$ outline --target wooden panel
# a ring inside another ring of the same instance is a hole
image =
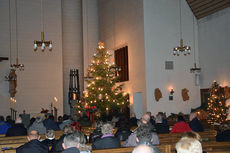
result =
[[[198,20],[199,19],[205,17],[212,14],[225,8],[230,7],[230,0],[186,0],[191,9]]]
[[[120,82],[127,81],[129,80],[129,76],[128,63],[128,46],[126,46],[117,50],[115,50],[115,62],[116,66],[121,68],[121,71],[117,72],[119,73],[119,80]]]

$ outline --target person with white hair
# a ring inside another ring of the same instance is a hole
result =
[[[176,143],[176,147],[177,153],[200,153],[204,152],[202,150],[202,146],[201,144],[197,139],[193,138],[184,137],[182,138]]]
[[[132,152],[133,153],[161,153],[159,151],[154,148],[151,147],[145,144],[141,144],[137,146],[136,146]]]
[[[27,130],[24,126],[22,122],[21,116],[20,118],[19,116],[16,120],[14,125],[10,128],[9,127],[6,133],[6,136],[22,136],[27,135]]]
[[[116,137],[113,135],[113,125],[109,123],[105,123],[101,128],[102,134],[103,134],[101,138],[96,140],[97,141],[93,142],[92,147],[93,150],[100,149],[105,149],[116,148],[120,148],[120,140]]]
[[[78,149],[80,146],[80,138],[78,136],[77,137],[75,133],[71,133],[73,134],[69,134],[65,136],[63,141],[62,146],[64,149],[65,150],[61,152],[63,153],[80,153],[79,149]]]

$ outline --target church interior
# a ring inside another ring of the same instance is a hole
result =
[[[39,148],[45,153],[51,152],[102,153],[110,152],[115,153],[174,153],[177,149],[177,153],[230,153],[230,59],[230,0],[225,0],[0,0],[0,150],[5,153],[18,152],[22,153],[35,152]],[[7,122],[7,116],[11,117],[16,123]],[[48,145],[44,146],[41,140],[50,141]],[[36,129],[35,124],[44,126]],[[38,147],[28,146],[35,143]],[[62,148],[57,149],[55,145]]]
[[[230,82],[229,61],[230,17],[229,1],[212,4],[201,4],[194,0],[171,1],[163,0],[159,1],[153,0],[68,0],[0,0],[0,32],[0,55],[1,59],[0,76],[0,94],[1,104],[0,111],[3,116],[10,115],[12,107],[18,113],[37,114],[43,109],[50,111],[51,106],[57,107],[57,115],[70,114],[69,94],[70,82],[70,69],[77,69],[79,73],[79,96],[82,97],[87,85],[86,81],[88,68],[100,42],[104,42],[105,50],[114,55],[115,50],[128,46],[128,79],[121,82],[123,86],[123,91],[129,94],[130,106],[130,111],[140,117],[142,113],[149,111],[153,114],[164,111],[168,115],[181,112],[187,114],[193,109],[200,107],[202,103],[208,102],[203,100],[214,80],[222,87],[229,86]],[[15,72],[17,76],[15,93],[12,98],[10,91],[11,85],[9,79],[11,68],[15,68]],[[42,40],[52,44],[42,46]],[[34,45],[37,40],[37,50],[34,49]],[[114,63],[114,58],[109,61]]]

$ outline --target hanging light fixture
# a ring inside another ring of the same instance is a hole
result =
[[[34,40],[34,46],[33,44],[34,51],[37,51],[37,48],[40,47],[41,47],[42,52],[44,52],[46,47],[48,47],[50,52],[51,51],[52,51],[53,46],[52,45],[52,41],[46,41],[44,37],[44,23],[43,8],[43,0],[41,0],[41,32],[42,30],[41,35],[41,40]]]
[[[193,73],[200,73],[201,70],[202,69],[196,66],[196,62],[195,49],[195,36],[194,23],[194,15],[193,17],[193,41],[194,55],[194,67],[192,68],[190,68],[190,72]]]
[[[191,50],[191,47],[189,46],[184,46],[182,36],[182,29],[181,16],[182,12],[181,14],[181,0],[179,0],[179,4],[180,16],[180,45],[174,48],[173,49],[173,53],[174,57],[175,55],[179,56],[182,52],[185,56],[188,54],[190,54]]]
[[[18,70],[23,71],[24,69],[24,64],[20,64],[19,62],[18,55],[18,27],[17,22],[18,24],[18,20],[17,13],[18,15],[17,10],[17,0],[15,1],[16,15],[16,62],[15,64],[11,64],[11,15],[10,10],[11,12],[10,7],[10,0],[9,1],[9,18],[10,34],[10,67],[13,69],[20,69]]]

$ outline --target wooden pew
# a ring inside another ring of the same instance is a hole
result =
[[[127,148],[121,148],[109,149],[93,150],[92,153],[110,153],[108,152],[113,153],[131,153],[133,151],[134,147],[129,147]],[[171,145],[158,145],[160,146],[155,146],[163,153],[171,153]]]

